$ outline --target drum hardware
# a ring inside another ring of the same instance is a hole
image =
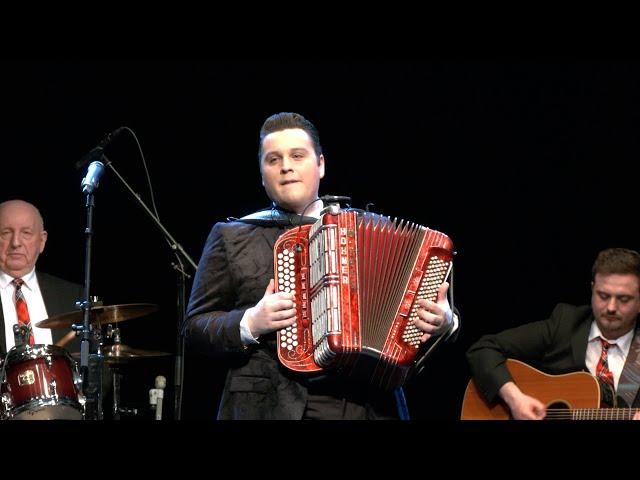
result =
[[[113,383],[113,403],[112,414],[114,420],[119,420],[122,414],[137,415],[138,409],[132,408],[122,407],[120,403],[121,398],[121,383],[122,375],[120,372],[120,366],[132,359],[162,356],[168,356],[169,354],[165,352],[155,352],[151,351],[137,350],[122,344],[121,339],[120,328],[108,325],[106,337],[113,339],[113,344],[109,345],[102,345],[101,350],[107,364],[111,368]]]
[[[21,347],[29,343],[28,341],[31,331],[31,325],[17,324],[13,324],[14,342],[15,347]]]
[[[105,338],[114,342],[111,344],[100,344],[100,355],[104,363],[109,367],[112,380],[113,403],[111,412],[113,420],[119,420],[122,415],[137,415],[139,410],[135,408],[123,407],[121,403],[121,392],[122,378],[121,367],[135,360],[147,358],[170,356],[171,354],[167,352],[137,349],[121,343],[121,335],[120,328],[109,324],[106,329]],[[73,352],[70,357],[80,359],[80,352]]]
[[[101,326],[108,324],[106,338],[111,338],[115,333],[118,338],[116,343],[119,344],[119,329],[114,329],[112,324],[116,324],[123,321],[145,316],[158,310],[158,306],[153,304],[134,304],[112,305],[105,306],[95,295],[89,303],[78,302],[80,307],[88,307],[90,316],[89,331],[90,340],[89,373],[87,383],[81,390],[85,395],[85,405],[87,398],[91,398],[90,411],[87,418],[99,420],[103,419],[102,390],[103,364],[121,363],[123,358],[133,358],[133,351],[112,351],[104,350],[110,354],[108,359],[103,351],[103,336]],[[83,320],[84,310],[64,313],[38,322],[36,326],[49,329],[69,328],[77,335],[81,335],[84,330]],[[119,395],[120,377],[116,371],[113,378],[114,398],[114,418],[118,417],[121,412],[119,405],[119,398],[114,395]],[[80,353],[73,356],[79,361],[81,360]],[[136,413],[131,409],[125,409],[127,413]],[[73,335],[69,333],[69,339]]]

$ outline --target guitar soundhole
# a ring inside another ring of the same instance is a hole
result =
[[[565,402],[561,401],[557,401],[547,405],[547,415],[544,420],[566,420],[570,419],[570,415],[568,413],[570,406]],[[549,410],[555,410],[553,414],[549,415]],[[567,410],[567,412],[558,412],[558,410]]]

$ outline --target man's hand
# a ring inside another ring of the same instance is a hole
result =
[[[508,382],[500,388],[499,393],[510,409],[513,419],[518,420],[542,420],[546,415],[546,408],[544,404],[535,398],[524,394],[514,382]]]
[[[444,282],[438,289],[436,303],[425,299],[421,299],[416,302],[418,307],[416,311],[418,318],[414,320],[414,325],[424,333],[420,339],[422,343],[426,342],[430,337],[442,334],[453,321],[453,313],[448,302],[446,295],[449,286],[449,282]]]
[[[274,293],[274,281],[272,278],[267,287],[263,298],[253,307],[247,310],[247,324],[253,337],[257,338],[262,335],[285,328],[293,324],[296,320],[296,313],[294,299],[294,294],[283,292]]]

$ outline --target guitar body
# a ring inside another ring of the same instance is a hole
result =
[[[588,372],[578,372],[560,375],[548,375],[518,360],[508,359],[506,365],[517,386],[526,394],[538,399],[549,408],[584,409],[599,409],[601,395],[599,381]],[[508,408],[504,403],[488,404],[472,379],[471,380],[467,387],[463,401],[461,417],[462,420],[505,420],[512,419]]]

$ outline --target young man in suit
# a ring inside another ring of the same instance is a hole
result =
[[[592,268],[591,305],[575,306],[560,303],[556,306],[549,319],[531,323],[480,338],[466,353],[475,383],[487,401],[491,403],[501,399],[509,407],[513,419],[544,419],[547,407],[538,399],[524,393],[514,381],[505,364],[508,358],[519,360],[548,374],[562,374],[580,371],[588,371],[600,378],[614,389],[619,401],[623,401],[629,406],[635,406],[638,389],[637,375],[640,364],[640,336],[638,332],[637,318],[640,311],[640,253],[622,248],[611,248],[599,253]]]
[[[208,237],[195,277],[184,328],[185,337],[191,350],[224,357],[230,366],[218,413],[218,419],[378,419],[397,418],[398,412],[393,393],[378,390],[367,385],[335,375],[315,375],[294,373],[280,364],[276,349],[276,332],[296,322],[293,294],[284,292],[274,293],[273,248],[277,238],[288,229],[307,223],[314,223],[324,206],[318,197],[319,184],[325,173],[325,161],[316,127],[301,115],[287,112],[273,115],[266,120],[260,132],[259,163],[263,186],[272,203],[271,208],[229,223],[216,223]],[[448,284],[442,283],[437,303],[421,300],[416,327],[423,332],[421,341],[457,329],[457,322],[446,299]]]

